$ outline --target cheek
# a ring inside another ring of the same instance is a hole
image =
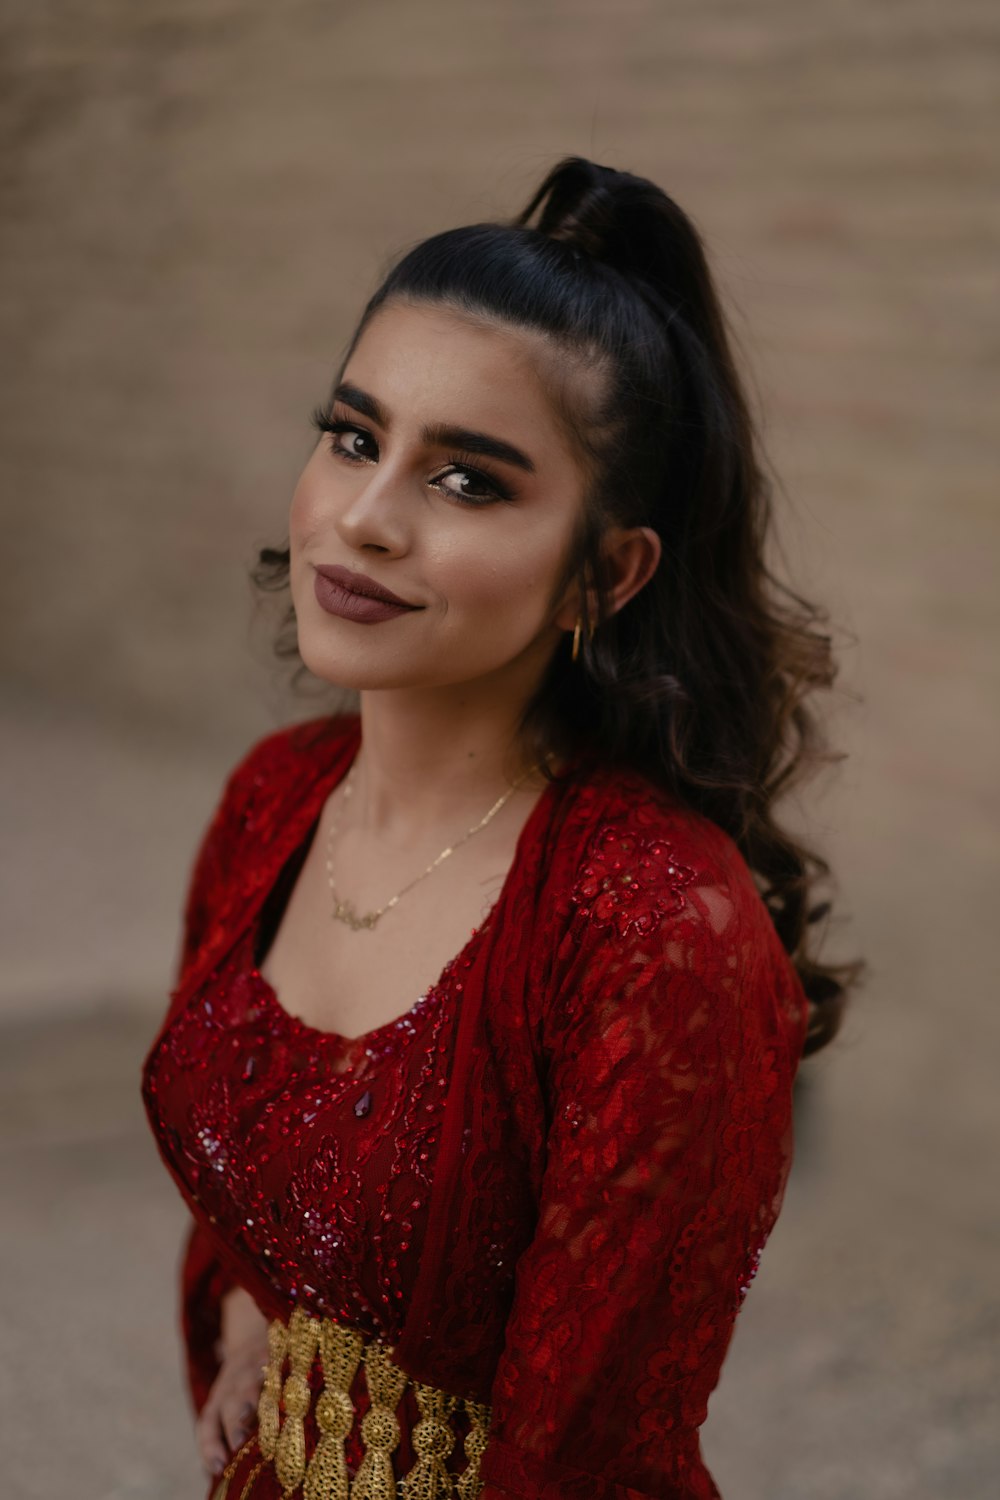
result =
[[[478,537],[463,545],[440,551],[436,573],[440,591],[448,602],[450,611],[455,617],[497,620],[513,617],[534,628],[544,616],[561,554],[557,538],[550,536],[531,537],[520,532],[516,538],[491,539],[485,546]]]
[[[292,495],[289,510],[289,534],[292,551],[298,550],[319,528],[324,510],[323,493],[314,461],[310,461],[301,473]]]

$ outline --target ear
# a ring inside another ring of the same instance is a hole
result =
[[[661,537],[652,527],[621,528],[611,527],[602,542],[602,551],[609,574],[609,607],[612,614],[616,613],[645,586],[659,565],[662,549]]]
[[[608,575],[609,612],[614,615],[648,582],[658,567],[662,551],[660,535],[652,528],[611,526],[602,539],[601,549]],[[579,585],[574,583],[554,622],[560,629],[573,630],[577,620],[587,618],[596,623],[596,593],[587,589],[587,614]]]

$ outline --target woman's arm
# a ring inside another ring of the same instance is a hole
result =
[[[222,1302],[220,1349],[223,1360],[248,1341],[263,1336],[266,1345],[267,1318],[260,1310],[252,1295],[242,1287],[234,1285],[223,1295]]]
[[[180,1317],[190,1401],[196,1416],[200,1414],[219,1372],[222,1354],[224,1299],[237,1285],[230,1272],[222,1264],[208,1235],[197,1221],[191,1220],[181,1255],[180,1284]]]
[[[254,1422],[268,1355],[267,1321],[251,1295],[240,1286],[231,1286],[221,1297],[221,1331],[219,1343],[219,1369],[196,1419],[196,1438],[204,1467],[209,1474],[219,1474],[231,1456],[245,1442]]]
[[[709,1497],[716,1493],[699,1457],[697,1435],[747,1288],[779,1208],[792,1153],[792,1084],[805,1024],[805,1002],[793,970],[778,956],[748,891],[693,885],[679,901],[663,900],[654,930],[591,921],[587,938],[593,953],[556,1010],[548,1043],[550,1126],[536,1235],[518,1263],[505,1349],[493,1383],[490,1440],[482,1461],[483,1500],[641,1500],[647,1496]]]

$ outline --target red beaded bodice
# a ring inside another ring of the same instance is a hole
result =
[[[254,965],[262,933],[279,908],[327,794],[346,771],[359,742],[356,718],[283,730],[257,746],[233,775],[200,850],[189,893],[180,979],[144,1069],[143,1094],[160,1151],[194,1216],[183,1267],[182,1301],[193,1401],[200,1407],[214,1374],[219,1295],[233,1281],[248,1287],[268,1317],[286,1317],[295,1305],[393,1341],[396,1361],[416,1379],[492,1405],[481,1500],[509,1497],[706,1500],[718,1493],[699,1455],[698,1434],[739,1310],[780,1205],[792,1153],[791,1089],[805,1032],[806,998],[745,864],[728,835],[632,773],[580,763],[539,797],[493,911],[434,986],[396,1021],[351,1043],[289,1017]]]
[[[158,1131],[167,1142],[182,1186],[238,1256],[241,1279],[267,1312],[278,1317],[300,1300],[314,1311],[360,1327],[369,1336],[396,1338],[425,1226],[433,1157],[447,1085],[454,1026],[453,999],[462,971],[453,967],[405,1016],[353,1042],[308,1026],[284,1012],[271,988],[253,965],[248,933],[171,1028],[148,1072]]]

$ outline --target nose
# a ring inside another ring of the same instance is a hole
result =
[[[414,506],[407,479],[400,469],[386,461],[361,472],[352,485],[348,502],[338,511],[337,524],[344,541],[354,548],[373,547],[395,554],[405,553],[410,545]]]

